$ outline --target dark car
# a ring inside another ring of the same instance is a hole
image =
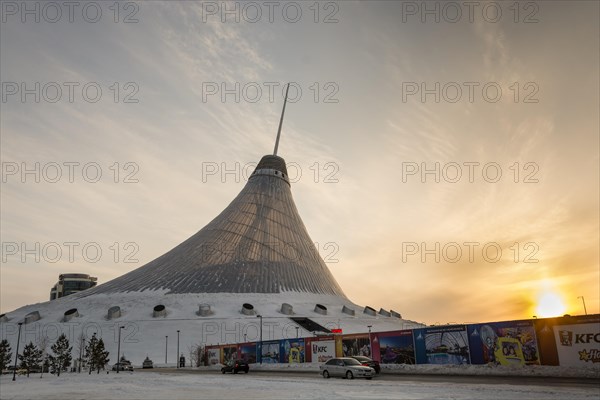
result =
[[[365,356],[350,356],[360,362],[363,366],[367,366],[372,368],[374,369],[376,374],[379,374],[381,369],[380,364],[379,362]]]
[[[223,368],[222,366],[221,372],[224,374],[228,372],[232,372],[236,374],[241,371],[245,373],[249,373],[249,364],[242,360],[234,360],[236,361],[231,361],[227,363]]]
[[[149,359],[148,355],[144,361],[143,360],[142,368],[144,369],[148,369],[153,368],[153,361]]]

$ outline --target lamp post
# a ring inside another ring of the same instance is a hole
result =
[[[372,348],[371,331],[372,325],[368,325],[367,328],[368,328],[369,336],[369,355],[371,358],[372,354]]]
[[[168,352],[167,349],[168,351],[168,335],[166,335],[165,338],[166,339],[165,346],[165,367],[167,364],[167,360],[168,360],[167,356]]]
[[[19,321],[18,326],[18,334],[17,345],[15,355],[15,361],[14,365],[12,381],[15,381],[16,379],[16,374],[18,355],[19,349],[21,328],[23,323]]]
[[[299,336],[299,331],[298,333],[299,327],[297,326],[295,327],[296,331],[296,338],[300,337]]]
[[[118,344],[117,363],[117,374],[119,373],[120,365],[120,354],[121,336],[121,329],[126,328],[123,326],[119,326],[118,333]]]
[[[585,315],[587,315],[587,311],[585,301],[584,296],[579,296],[577,297],[582,299]]]
[[[179,346],[180,334],[180,330],[177,330],[177,356],[176,358],[177,368],[179,368],[179,363],[180,365],[179,358]]]
[[[260,355],[259,353],[260,361],[261,366],[262,364],[262,358],[263,332],[263,319],[262,315],[257,315],[257,318],[260,318]]]

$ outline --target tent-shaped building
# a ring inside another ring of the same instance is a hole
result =
[[[194,344],[209,345],[250,341],[266,340],[327,334],[334,328],[345,333],[366,332],[368,326],[380,331],[402,329],[421,326],[411,321],[403,320],[397,312],[356,305],[347,298],[320,256],[301,219],[293,199],[284,159],[276,155],[283,117],[282,113],[274,154],[263,157],[239,194],[217,217],[194,235],[160,257],[122,276],[88,290],[49,302],[26,306],[1,316],[2,336],[15,345],[18,323],[24,324],[20,343],[39,340],[39,336],[58,336],[58,332],[66,334],[74,344],[94,334],[104,337],[108,351],[116,350],[117,331],[123,330],[124,341],[123,345],[129,359],[138,364],[148,355],[159,361],[169,344],[181,339],[180,351]]]

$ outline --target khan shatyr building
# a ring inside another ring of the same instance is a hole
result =
[[[26,306],[1,316],[2,334],[15,348],[18,323],[22,323],[21,343],[36,342],[40,335],[57,336],[57,332],[66,333],[73,344],[83,337],[90,338],[94,333],[104,338],[108,350],[116,354],[116,331],[121,327],[124,336],[123,351],[134,364],[140,364],[146,355],[159,361],[164,357],[169,335],[174,346],[176,336],[181,339],[180,352],[195,344],[211,345],[249,341],[267,340],[330,334],[332,329],[341,329],[344,334],[367,332],[368,327],[374,331],[405,329],[421,326],[403,319],[399,313],[355,304],[348,299],[319,254],[304,225],[294,202],[284,159],[277,155],[277,151],[285,109],[284,102],[274,154],[263,157],[239,194],[219,215],[198,232],[160,257],[122,276],[88,290],[52,301]],[[175,348],[170,359],[174,362]]]

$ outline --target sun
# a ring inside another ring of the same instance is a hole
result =
[[[538,304],[536,310],[537,316],[542,317],[554,317],[564,315],[566,308],[560,296],[553,292],[545,292],[541,294],[538,300]]]

